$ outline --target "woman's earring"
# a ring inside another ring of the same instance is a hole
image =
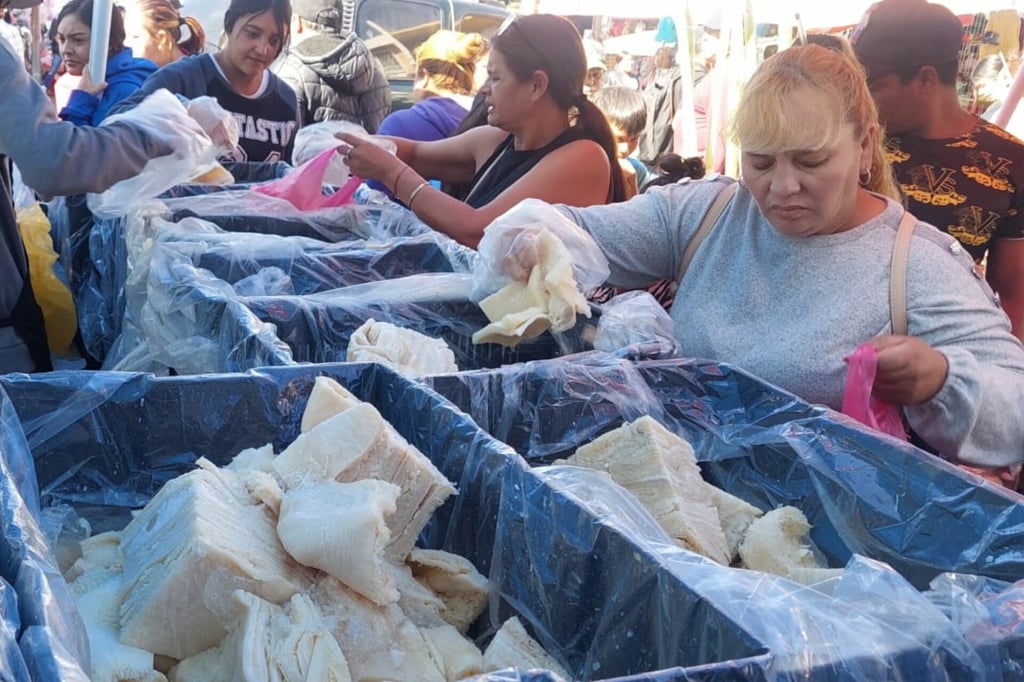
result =
[[[866,171],[861,172],[859,177],[860,185],[864,187],[868,187],[870,185],[872,177],[871,170],[869,167]]]

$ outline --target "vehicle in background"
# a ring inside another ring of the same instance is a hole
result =
[[[491,38],[511,13],[503,0],[337,0],[342,16],[343,31],[353,31],[364,40],[383,68],[392,88],[392,109],[411,107],[413,85],[415,78],[415,51],[432,33],[442,29],[481,33],[485,38]],[[223,17],[228,0],[186,0],[181,13],[197,17],[203,25],[208,37],[207,51],[216,51],[223,37]]]

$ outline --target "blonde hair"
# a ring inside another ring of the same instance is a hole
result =
[[[868,88],[865,73],[859,63],[838,52],[818,45],[811,44],[788,48],[774,55],[761,64],[745,88],[732,123],[732,135],[743,151],[773,154],[802,150],[817,150],[834,140],[846,124],[853,124],[855,135],[860,136],[873,127],[870,174],[866,189],[900,201],[901,196],[885,154],[885,141],[875,105]],[[820,116],[794,122],[791,115],[793,98],[802,96],[809,89],[822,95],[827,103]]]
[[[487,49],[487,41],[478,33],[464,33],[446,30],[441,30],[436,32],[416,49],[417,75],[426,75],[427,85],[424,89],[436,95],[452,94],[467,95],[473,93],[477,62]]]

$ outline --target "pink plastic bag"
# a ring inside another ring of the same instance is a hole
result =
[[[877,364],[877,353],[873,347],[867,344],[862,344],[856,348],[849,358],[841,412],[874,429],[903,440],[907,440],[907,435],[899,408],[882,402],[874,398],[871,393],[876,374]]]
[[[302,211],[341,206],[349,203],[356,189],[362,181],[360,177],[353,176],[331,196],[325,196],[322,192],[323,178],[333,155],[337,153],[335,148],[326,150],[289,173],[281,179],[255,187],[253,191],[266,195],[285,199]]]

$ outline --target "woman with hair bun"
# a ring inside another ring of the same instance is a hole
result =
[[[493,39],[488,62],[488,79],[481,90],[488,106],[487,124],[447,139],[425,142],[396,137],[397,156],[356,135],[338,134],[344,142],[339,148],[354,175],[381,182],[429,226],[475,249],[487,225],[524,199],[530,198],[582,207],[624,200],[624,186],[614,137],[602,112],[583,95],[586,61],[580,34],[570,20],[554,15],[538,14],[515,17],[501,27]],[[425,177],[448,182],[470,182],[471,186],[464,203],[432,187]]]
[[[486,42],[480,34],[440,30],[427,39],[416,51],[416,79],[413,92],[415,103],[411,108],[393,112],[384,119],[377,133],[422,141],[439,140],[450,136],[465,117],[472,103],[473,87],[477,63],[487,48]]]
[[[121,3],[125,10],[124,19],[127,37],[126,43],[136,55],[148,59],[161,68],[185,56],[197,55],[204,51],[206,36],[203,28],[197,19],[180,15],[178,10],[179,4],[173,0],[128,0]]]

